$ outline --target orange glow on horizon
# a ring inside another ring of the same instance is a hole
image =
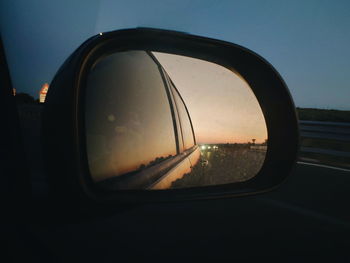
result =
[[[197,59],[176,55],[154,52],[154,54],[173,81],[179,91],[185,102],[190,114],[196,138],[197,144],[205,143],[209,144],[214,143],[243,143],[252,142],[252,139],[256,139],[256,143],[263,143],[268,136],[264,117],[258,102],[248,84],[240,76],[221,66],[213,63]]]

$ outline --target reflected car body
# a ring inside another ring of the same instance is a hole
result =
[[[187,154],[185,154],[184,158],[163,176],[149,188],[154,190],[161,189],[166,189],[171,188],[173,183],[177,180],[181,179],[184,175],[193,172],[193,168],[198,162],[200,158],[201,154],[198,146],[194,146],[194,148]]]
[[[200,158],[200,151],[196,143],[194,132],[189,112],[182,97],[167,73],[151,52],[141,51],[127,51],[110,55],[97,62],[90,72],[86,95],[86,112],[85,117],[87,152],[91,177],[100,187],[111,190],[122,189],[165,189],[170,188],[173,182],[190,173]]]

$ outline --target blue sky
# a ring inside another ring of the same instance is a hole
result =
[[[331,1],[320,0],[288,1],[257,0],[233,1],[182,1],[178,0],[144,1],[129,0],[125,1],[97,1],[85,0],[69,1],[65,0],[55,1],[33,0],[1,0],[0,13],[1,32],[7,54],[14,85],[19,92],[27,92],[37,97],[38,92],[44,82],[50,82],[59,67],[69,55],[87,38],[100,32],[141,26],[177,30],[224,40],[242,45],[258,53],[268,60],[280,73],[286,82],[297,106],[304,107],[330,108],[350,110],[350,1],[343,0]]]

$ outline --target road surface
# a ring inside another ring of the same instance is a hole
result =
[[[350,172],[300,163],[294,172],[278,190],[266,194],[249,197],[216,200],[145,205],[124,210],[110,217],[77,224],[59,224],[53,225],[31,224],[25,231],[20,232],[21,238],[16,241],[22,243],[22,255],[28,253],[51,262],[52,257],[72,262],[104,262],[140,260],[184,261],[205,260],[241,260],[270,258],[283,262],[297,262],[323,260],[334,262],[349,262],[350,226]]]

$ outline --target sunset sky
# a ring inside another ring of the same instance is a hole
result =
[[[254,95],[246,82],[237,75],[222,66],[202,60],[181,56],[154,52],[155,55],[170,76],[184,100],[189,111],[192,120],[197,141],[197,143],[242,143],[250,141],[254,138],[257,143],[264,142],[267,137],[265,121],[259,105]]]

